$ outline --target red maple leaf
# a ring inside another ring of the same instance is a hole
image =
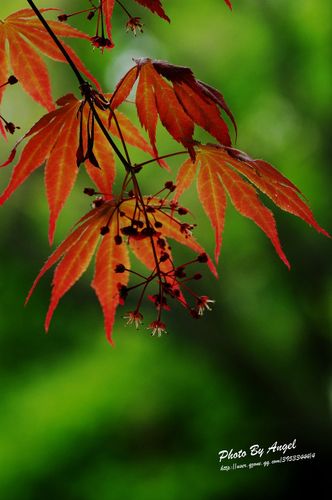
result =
[[[138,3],[147,8],[154,13],[155,13],[162,18],[167,21],[170,22],[169,18],[166,14],[163,8],[160,0],[134,0]]]
[[[115,2],[115,0],[104,0],[102,4],[103,13],[105,21],[106,28],[107,34],[110,40],[112,40],[112,36],[111,29],[112,25],[111,24],[111,19],[112,19]]]
[[[13,13],[0,23],[0,81],[5,81],[10,74],[6,46],[8,42],[10,67],[26,92],[37,102],[50,111],[55,108],[51,93],[51,87],[47,68],[37,51],[56,61],[66,62],[64,57],[31,9],[25,9]],[[56,21],[48,21],[49,26],[58,37],[79,38],[89,40],[90,36],[66,24]],[[63,46],[79,70],[100,90],[100,86],[98,82],[85,67],[74,51],[61,40]],[[0,90],[0,103],[5,87]],[[56,9],[40,9],[44,12]]]
[[[218,261],[221,248],[227,198],[228,196],[239,213],[253,220],[266,234],[270,239],[283,262],[289,267],[289,263],[281,247],[274,218],[272,212],[262,204],[258,196],[257,189],[266,195],[280,208],[297,216],[302,219],[324,235],[329,236],[327,232],[318,225],[311,211],[301,197],[301,193],[297,187],[269,164],[261,160],[254,160],[244,153],[236,149],[213,145],[197,146],[197,157],[195,163],[188,159],[179,169],[176,182],[177,187],[175,201],[192,185],[198,171],[197,183],[198,195],[204,209],[208,216],[215,231],[216,241],[215,257]]]
[[[138,84],[136,94],[136,105],[138,116],[142,125],[148,132],[152,146],[157,157],[156,132],[158,117],[163,125],[175,140],[183,144],[188,150],[193,160],[195,156],[193,133],[195,124],[205,129],[223,145],[230,146],[231,142],[227,125],[221,115],[221,110],[227,114],[236,128],[235,120],[221,93],[209,85],[196,79],[190,68],[172,65],[164,61],[158,61],[144,58],[136,61],[137,65],[130,70],[119,82],[111,100],[111,104],[114,110],[127,98],[133,87],[134,83],[138,78]]]
[[[45,184],[48,203],[50,211],[49,240],[52,244],[57,219],[75,183],[78,172],[78,163],[85,162],[87,172],[101,193],[112,194],[112,187],[115,177],[115,161],[114,154],[99,126],[94,126],[91,133],[91,116],[89,106],[85,106],[81,112],[83,102],[68,94],[57,101],[59,108],[43,116],[18,143],[25,139],[28,140],[14,169],[8,185],[0,196],[0,206],[4,203],[33,172],[45,163]],[[117,111],[116,116],[124,140],[129,144],[140,149],[153,156],[152,149],[129,119]],[[111,134],[118,137],[119,133],[114,119],[109,126],[108,111],[97,110],[106,128],[110,130]],[[16,153],[17,145],[12,152],[8,161],[1,166],[5,166],[13,161]]]

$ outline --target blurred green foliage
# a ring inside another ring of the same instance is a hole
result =
[[[292,265],[291,273],[279,262],[269,242],[251,222],[228,210],[218,282],[206,273],[200,290],[216,299],[214,311],[196,323],[179,310],[168,318],[169,337],[154,339],[143,329],[137,332],[124,326],[120,310],[114,334],[116,348],[111,348],[104,338],[101,312],[89,284],[91,272],[61,302],[48,337],[43,334],[43,317],[47,308],[50,278],[42,282],[28,308],[23,308],[24,297],[49,250],[47,244],[47,210],[40,171],[1,208],[0,335],[1,410],[0,417],[0,498],[7,500],[61,499],[66,500],[150,500],[282,498],[305,487],[307,491],[323,482],[331,435],[330,418],[330,340],[332,313],[331,243],[288,214],[276,213],[280,235]],[[237,146],[255,157],[265,157],[299,186],[309,200],[320,224],[331,231],[331,90],[332,4],[326,0],[235,0],[232,14],[221,0],[163,2],[172,20],[171,26],[131,2],[132,11],[145,19],[145,35],[135,38],[125,33],[123,13],[117,8],[114,21],[115,50],[103,56],[80,41],[74,45],[108,92],[131,64],[131,57],[149,56],[192,67],[197,77],[221,89],[236,117],[240,131]],[[275,441],[288,442],[297,437],[297,452],[317,452],[317,459],[243,471],[219,472],[218,450],[247,448],[256,442],[266,447]],[[8,91],[1,109],[25,130],[43,112],[17,87]],[[193,191],[184,198],[184,204],[197,213],[197,236],[210,252],[213,247],[213,234]],[[72,224],[89,206],[77,187],[60,221],[58,242]],[[55,97],[75,90],[76,84],[67,67],[49,64],[53,77]],[[23,0],[15,0],[0,5],[0,18],[26,5]],[[44,1],[37,4],[43,6],[84,7],[85,1]],[[174,144],[166,134],[160,133],[162,153],[174,150]],[[148,171],[144,177],[146,192],[155,191],[155,176]],[[0,172],[0,187],[6,186],[10,170]],[[0,143],[1,160],[6,157],[10,144]],[[87,185],[83,174],[79,185]],[[81,27],[92,30],[85,22]]]

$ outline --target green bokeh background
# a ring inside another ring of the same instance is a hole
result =
[[[7,500],[37,500],[41,499],[90,500],[126,499],[147,500],[285,498],[301,489],[312,490],[325,483],[331,435],[330,339],[332,316],[331,242],[295,218],[275,210],[281,239],[293,267],[290,273],[278,259],[268,239],[250,222],[228,209],[218,282],[207,273],[199,291],[216,299],[215,309],[199,322],[192,321],[179,309],[167,319],[169,335],[154,339],[143,329],[138,332],[124,325],[120,310],[114,333],[115,349],[105,341],[100,308],[89,285],[92,269],[60,303],[48,337],[43,333],[43,318],[47,308],[51,276],[43,280],[28,308],[23,308],[24,297],[49,251],[47,240],[47,209],[41,172],[35,174],[1,209],[0,328],[0,411],[0,498]],[[235,0],[232,15],[221,0],[163,2],[172,20],[171,26],[128,0],[133,12],[144,17],[145,33],[135,38],[123,31],[124,15],[117,8],[114,23],[115,50],[103,56],[82,41],[73,44],[108,92],[131,64],[131,57],[148,56],[190,66],[199,78],[221,89],[237,120],[239,131],[237,146],[253,156],[269,160],[302,189],[321,225],[331,231],[331,90],[332,4],[327,0]],[[255,442],[267,447],[277,440],[281,444],[297,438],[297,453],[316,452],[316,459],[243,471],[219,472],[218,451],[222,449],[247,449]],[[1,110],[24,130],[44,112],[16,87],[7,91]],[[60,220],[57,243],[90,205],[79,189],[87,184],[83,171],[79,183]],[[213,234],[193,190],[183,200],[197,215],[197,236],[208,251],[213,252]],[[76,82],[64,65],[51,64],[54,98],[76,89]],[[24,0],[13,0],[0,6],[0,18],[25,5]],[[38,6],[85,6],[84,0],[73,2],[37,1]],[[155,177],[149,170],[144,177],[145,192],[155,192]],[[174,144],[161,130],[160,139],[162,153],[174,150]],[[0,188],[5,186],[11,171],[0,171]],[[11,144],[0,143],[1,160],[5,158]],[[186,254],[178,248],[179,259]]]

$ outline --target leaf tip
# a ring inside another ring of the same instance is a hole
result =
[[[46,333],[48,333],[53,314],[57,306],[58,302],[58,300],[55,301],[51,299],[51,302],[49,306],[45,320],[44,327]]]
[[[319,232],[325,236],[331,239],[332,237],[332,235],[325,230],[324,228],[320,227],[320,228]]]
[[[210,269],[212,273],[215,277],[216,279],[220,279],[219,278],[218,272],[215,266],[209,256],[208,261],[208,266]]]
[[[53,245],[55,229],[55,224],[54,222],[50,222],[49,226],[48,237],[49,245],[51,246]]]
[[[285,264],[289,272],[291,269],[291,265],[288,260],[288,259],[282,261],[285,263]]]
[[[115,343],[112,338],[112,332],[110,331],[106,331],[106,338],[111,347],[115,348]]]

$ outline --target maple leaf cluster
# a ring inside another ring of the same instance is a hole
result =
[[[0,205],[6,202],[34,171],[43,166],[49,213],[49,243],[53,243],[57,220],[75,184],[80,168],[85,168],[93,186],[84,190],[86,195],[93,197],[92,208],[76,224],[68,236],[53,252],[42,268],[29,293],[28,300],[40,279],[51,267],[56,266],[53,278],[51,299],[44,327],[49,329],[52,316],[62,296],[79,280],[95,255],[95,271],[92,284],[104,313],[107,338],[112,342],[112,331],[117,307],[126,303],[129,293],[136,295],[136,307],[123,315],[128,323],[138,328],[143,321],[142,305],[145,298],[152,302],[156,317],[147,325],[153,335],[159,336],[166,331],[165,314],[178,302],[195,320],[211,309],[212,299],[195,291],[195,282],[202,278],[201,268],[205,265],[217,276],[215,264],[191,234],[195,228],[189,210],[180,204],[181,195],[196,181],[198,197],[215,233],[215,263],[219,260],[228,198],[237,211],[257,224],[271,241],[282,261],[289,267],[289,263],[280,243],[273,213],[263,203],[259,195],[263,193],[278,207],[302,219],[322,234],[329,235],[318,224],[298,188],[266,161],[253,159],[233,146],[228,121],[237,130],[235,120],[223,96],[218,90],[199,80],[189,68],[147,58],[136,59],[134,66],[123,76],[112,93],[104,93],[100,85],[63,38],[78,38],[102,49],[113,48],[111,20],[115,6],[120,6],[129,18],[125,26],[135,32],[143,27],[139,17],[131,15],[124,2],[105,0],[76,13],[58,15],[58,21],[46,20],[44,16],[57,9],[38,9],[32,0],[27,0],[32,9],[20,10],[7,17],[0,25],[0,103],[5,90],[16,82],[47,111],[19,140],[1,167],[13,164],[23,143],[23,148],[13,168],[10,180],[0,197]],[[53,102],[49,74],[39,53],[56,61],[69,63],[77,77],[81,94],[79,99],[71,92]],[[165,159],[181,155],[185,157],[177,173],[175,183],[170,180],[150,195],[143,193],[139,178],[140,171],[151,164],[169,169]],[[160,156],[157,141],[158,121],[174,139],[183,149]],[[83,13],[91,20],[97,17],[95,35],[83,33],[68,24],[68,18]],[[137,126],[118,109],[133,94],[139,123],[148,134],[148,142]],[[186,262],[177,264],[170,245],[170,239],[185,246],[195,254]],[[135,0],[166,21],[170,21],[160,0]],[[204,129],[214,142],[203,145],[194,138],[197,127]],[[131,268],[130,251],[144,264],[147,271],[143,274]],[[140,163],[132,161],[128,146],[138,149],[148,158]],[[13,132],[18,128],[0,116],[0,133]],[[123,174],[120,192],[114,192],[114,183],[119,165]],[[224,1],[232,9],[231,2]]]

